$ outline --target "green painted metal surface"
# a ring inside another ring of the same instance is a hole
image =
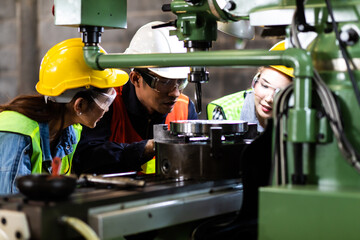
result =
[[[294,73],[295,76],[300,76],[301,79],[312,76],[312,64],[310,56],[308,55],[306,51],[299,49],[288,49],[284,51],[252,50],[234,50],[212,51],[206,51],[186,53],[168,54],[106,54],[100,53],[98,47],[84,47],[84,58],[88,65],[95,69],[116,68],[149,67],[161,67],[184,66],[241,66],[246,67],[250,66],[275,65],[284,65],[295,68]]]
[[[195,5],[186,2],[182,0],[175,0],[171,2],[171,10],[177,17],[176,25],[177,29],[170,32],[175,35],[182,41],[215,41],[217,37],[217,23],[216,21],[220,19],[212,14],[211,13],[208,2],[204,0]],[[226,15],[221,15],[224,17]]]
[[[302,239],[359,239],[360,231],[357,222],[360,212],[358,205],[360,201],[360,174],[354,167],[350,165],[341,153],[336,139],[325,117],[321,114],[322,104],[316,95],[314,87],[299,86],[305,82],[297,82],[295,86],[295,103],[294,108],[290,110],[288,117],[287,135],[287,152],[288,180],[295,171],[294,162],[296,157],[293,142],[301,142],[303,167],[307,180],[305,186],[288,185],[284,186],[272,186],[260,189],[259,222],[259,239],[263,240]],[[333,32],[323,34],[323,30],[327,27],[324,19],[319,18],[317,28],[320,34],[307,49],[311,55],[314,67],[319,73],[324,82],[336,98],[339,107],[345,135],[358,152],[360,148],[360,124],[359,126],[360,111],[343,58]],[[354,46],[346,46],[346,51],[357,66],[360,58],[360,45],[358,41]],[[338,23],[340,31],[348,26],[360,27],[358,23]],[[359,86],[360,72],[353,68],[358,87]],[[332,1],[336,7],[341,3],[348,4],[342,1]],[[306,100],[308,93],[313,96],[310,102]],[[355,3],[349,1],[349,5]],[[327,13],[323,17],[327,19]]]
[[[101,0],[100,2],[97,0],[82,0],[82,11],[81,9],[82,16],[82,25],[99,26],[99,25],[104,27],[113,28],[126,28],[127,26],[126,16],[127,16],[127,0]]]
[[[100,26],[106,28],[127,28],[127,0],[100,0],[102,1],[94,0],[54,0],[55,10],[55,25],[61,25],[78,27],[81,26]]]
[[[288,141],[293,142],[304,142],[302,143],[311,142],[316,142],[317,138],[318,130],[318,123],[316,120],[316,112],[314,109],[306,108],[301,108],[297,110],[292,108],[289,112],[288,123]]]
[[[287,186],[283,187],[260,188],[260,195],[259,230],[259,240],[322,240],[337,240],[342,239],[351,240],[359,239],[360,233],[360,229],[358,225],[358,219],[360,215],[360,210],[359,206],[360,198],[360,194],[359,189],[354,190],[344,189],[320,189],[315,186]]]
[[[322,187],[347,187],[360,188],[360,174],[351,166],[340,152],[337,142],[324,117],[319,118],[319,114],[322,106],[318,99],[312,102],[312,109],[315,110],[310,118],[313,122],[307,122],[304,129],[299,127],[297,132],[288,131],[289,141],[298,142],[308,142],[305,140],[311,140],[312,144],[303,148],[307,151],[304,160],[304,165],[305,173],[308,177],[308,183],[318,185]],[[341,54],[333,32],[326,34],[321,34],[308,48],[311,53],[314,65],[325,83],[337,99],[345,134],[354,147],[359,151],[360,143],[360,125],[358,124],[360,117],[360,108],[358,104]],[[360,57],[360,46],[358,42],[356,45],[347,47],[347,51],[356,65]],[[290,111],[289,122],[296,126],[301,126],[301,121],[306,121],[306,117]],[[294,171],[293,163],[294,159],[291,148],[292,143],[288,143],[289,150],[288,152],[289,172],[290,176]],[[360,72],[357,70],[353,71],[359,87]],[[344,23],[339,25],[340,29],[348,24]],[[320,134],[324,134],[324,139],[322,139]],[[355,22],[353,25],[358,26]]]

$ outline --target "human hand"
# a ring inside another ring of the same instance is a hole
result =
[[[145,147],[144,152],[143,154],[146,158],[151,159],[155,156],[155,143],[153,139],[149,139],[146,144]]]

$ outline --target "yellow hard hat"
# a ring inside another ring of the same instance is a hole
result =
[[[293,78],[294,77],[293,72],[294,74],[294,69],[292,68],[287,67],[282,65],[271,65],[269,66]],[[284,40],[275,44],[269,51],[281,51],[286,49],[285,46],[285,40]]]
[[[116,69],[95,70],[89,67],[84,60],[83,51],[83,44],[80,38],[73,38],[61,42],[52,47],[43,58],[41,63],[39,77],[39,81],[36,85],[36,89],[40,94],[48,96],[58,96],[67,90],[77,88],[93,86],[99,88],[107,88],[121,86],[125,84],[128,80],[128,74],[122,70]],[[102,52],[106,53],[102,48]]]

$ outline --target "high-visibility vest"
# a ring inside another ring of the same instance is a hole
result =
[[[225,120],[240,120],[241,111],[243,106],[246,95],[250,90],[245,90],[228,95],[227,95],[218,99],[214,100],[207,105],[207,117],[209,120],[213,119],[213,112],[216,107],[219,107],[225,115],[224,121]]]
[[[15,111],[4,111],[0,113],[0,131],[20,134],[31,137],[32,148],[31,163],[31,173],[39,173],[48,172],[43,167],[42,163],[43,163],[40,134],[39,129],[39,123],[29,118],[22,114]],[[71,172],[71,165],[74,153],[77,146],[77,143],[73,145],[73,152],[68,155],[63,157],[60,172],[60,174],[65,174],[65,172],[68,176]],[[76,134],[77,142],[79,142],[81,134],[82,128],[81,124],[74,124],[73,126]]]
[[[130,120],[125,107],[122,97],[122,87],[116,88],[118,94],[114,101],[113,106],[113,114],[111,124],[111,130],[112,134],[109,140],[114,142],[121,143],[129,143],[138,142],[143,140],[136,131],[133,126]],[[176,102],[172,111],[166,116],[165,122],[169,127],[170,122],[176,120],[188,120],[188,112],[189,98],[185,95],[181,94],[178,98]],[[143,173],[148,174],[152,174],[156,172],[155,165],[155,157],[149,161],[141,166]]]

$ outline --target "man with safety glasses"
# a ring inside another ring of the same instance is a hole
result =
[[[148,174],[155,173],[155,160],[148,161],[154,156],[153,125],[158,124],[169,123],[174,120],[198,119],[194,105],[190,99],[182,93],[187,84],[187,76],[189,72],[189,67],[153,68],[133,68],[129,75],[130,81],[125,85],[116,89],[117,96],[108,111],[94,129],[84,128],[81,140],[78,147],[74,161],[74,169],[76,173],[105,173],[141,170]],[[186,52],[182,42],[178,40],[176,36],[169,36],[170,27],[152,29],[152,26],[163,24],[163,22],[152,22],[140,28],[133,37],[129,46],[124,54],[165,53],[177,53]]]

